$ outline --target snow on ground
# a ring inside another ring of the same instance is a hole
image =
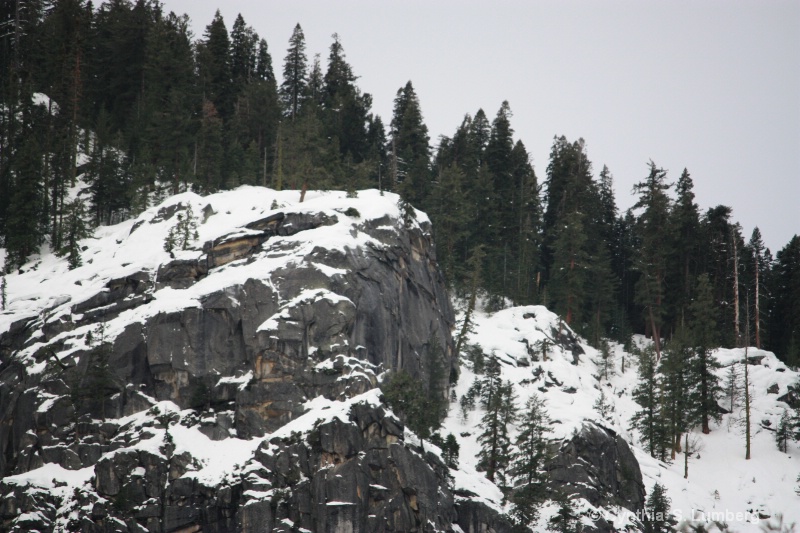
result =
[[[534,392],[544,398],[554,424],[552,438],[566,439],[588,419],[607,425],[631,443],[642,470],[648,493],[656,481],[665,485],[678,518],[689,519],[694,511],[724,518],[736,532],[760,531],[759,525],[746,522],[754,513],[773,517],[782,512],[788,522],[800,522],[800,499],[794,491],[800,467],[800,446],[791,442],[788,453],[777,451],[773,431],[786,405],[776,400],[799,378],[771,353],[749,349],[748,356],[764,356],[760,363],[751,366],[753,436],[751,461],[744,460],[744,438],[739,427],[740,407],[724,417],[709,435],[693,434],[702,444],[702,450],[690,459],[688,481],[683,478],[683,457],[668,465],[653,459],[639,447],[638,435],[630,428],[630,418],[638,408],[629,395],[638,382],[634,357],[613,344],[617,372],[607,381],[598,381],[597,351],[587,345],[575,366],[572,354],[551,346],[546,361],[531,361],[528,349],[551,337],[559,319],[542,306],[509,308],[491,315],[478,311],[470,343],[479,344],[485,353],[495,353],[502,362],[502,378],[516,384],[517,405],[521,407]],[[180,194],[126,222],[96,229],[92,238],[83,240],[83,266],[69,271],[66,260],[44,251],[16,272],[7,273],[7,307],[0,315],[0,332],[6,332],[14,321],[24,317],[38,317],[47,322],[104,289],[107,281],[142,271],[157,272],[159,265],[171,259],[161,246],[177,219],[161,220],[159,209],[178,204],[191,207],[198,220],[199,238],[189,250],[175,252],[178,258],[199,258],[203,243],[236,232],[243,232],[245,224],[281,211],[335,214],[339,223],[288,237],[274,237],[255,262],[235,261],[223,266],[226,276],[210,276],[183,290],[165,288],[155,292],[152,302],[121,314],[106,325],[106,338],[113,338],[127,324],[163,312],[197,305],[203,296],[253,277],[271,285],[270,273],[280,267],[305,264],[331,276],[344,273],[312,261],[315,247],[339,249],[381,245],[357,229],[366,220],[382,220],[388,215],[395,224],[402,224],[396,195],[369,190],[349,199],[344,192],[308,192],[302,204],[297,191],[279,191],[246,186],[204,197],[189,192]],[[198,460],[198,470],[188,474],[210,484],[248,459],[262,439],[212,441],[196,429],[177,424],[169,427],[178,451],[189,450]],[[481,411],[479,407],[463,416],[458,403],[453,403],[441,433],[453,433],[460,445],[460,469],[453,472],[455,488],[474,492],[491,507],[502,508],[502,493],[475,469]],[[47,464],[42,468],[5,480],[66,491],[86,483],[91,476],[91,468],[72,472]],[[353,401],[378,401],[375,395],[324,406],[308,403],[309,412],[281,429],[279,433],[307,430],[309,422],[344,415]],[[146,438],[135,445],[159,452],[166,429],[149,427]],[[67,341],[63,356],[82,347],[89,326],[63,334]],[[604,421],[593,408],[602,387],[615,409],[609,421]],[[459,399],[477,376],[464,364],[455,391]],[[743,359],[744,349],[716,351],[721,363],[726,366]],[[356,208],[360,217],[345,216],[347,208]],[[336,303],[339,296],[328,292],[322,296]],[[399,229],[388,222],[380,222],[387,231]],[[158,404],[162,410],[177,412],[177,407]],[[206,219],[202,212],[207,205],[214,212]],[[40,346],[34,343],[25,353],[32,354]],[[417,213],[418,222],[428,221],[423,213]],[[777,384],[778,395],[766,390]],[[615,523],[621,527],[625,518],[616,518]],[[623,356],[627,369],[620,372]]]
[[[637,432],[631,428],[630,419],[639,408],[630,395],[639,382],[635,357],[616,344],[611,345],[616,371],[606,380],[600,380],[597,365],[598,352],[584,343],[578,366],[572,364],[572,354],[552,347],[546,361],[529,361],[528,347],[552,336],[552,329],[560,327],[558,317],[540,305],[506,309],[493,314],[476,312],[474,331],[469,337],[469,344],[480,344],[485,354],[495,354],[502,363],[502,379],[515,383],[518,407],[522,407],[533,392],[545,399],[549,415],[555,421],[551,438],[566,439],[588,419],[614,430],[629,442],[639,462],[648,495],[657,481],[666,487],[676,518],[681,520],[724,521],[736,532],[761,531],[769,516],[773,522],[781,513],[786,523],[800,523],[800,497],[795,493],[800,466],[800,445],[791,443],[787,454],[778,451],[774,438],[774,430],[786,405],[776,399],[787,392],[788,385],[800,383],[800,375],[790,370],[770,352],[748,348],[747,353],[751,361],[762,357],[760,363],[749,366],[752,396],[752,459],[745,460],[745,440],[740,421],[743,416],[741,405],[714,425],[709,436],[695,431],[689,437],[699,441],[701,450],[689,459],[689,478],[684,480],[684,455],[668,465],[654,459],[642,449]],[[477,441],[483,410],[478,406],[464,417],[459,402],[452,402],[441,434],[453,433],[460,445],[460,464],[463,472],[474,472],[479,446]],[[478,484],[473,476],[458,475],[455,481],[455,487],[476,492],[500,506],[501,492],[485,480]],[[719,349],[715,354],[724,367],[718,372],[723,383],[730,364],[737,363],[741,374],[745,348],[731,350]],[[466,393],[476,376],[467,365],[462,364],[460,378],[454,389],[459,399]],[[615,410],[605,422],[593,408],[602,387]],[[605,517],[619,527],[627,522],[624,510],[615,516],[604,511]],[[556,508],[544,507],[541,525]],[[642,347],[649,341],[639,336],[633,340]],[[778,387],[778,394],[766,392],[774,384]],[[587,502],[582,502],[582,509],[592,511]],[[624,356],[626,369],[620,372]],[[533,374],[542,368],[538,380]],[[538,390],[547,385],[546,392]],[[725,407],[727,399],[719,402]]]
[[[146,211],[136,218],[113,226],[98,226],[92,237],[81,241],[83,265],[70,271],[66,260],[46,251],[34,257],[18,271],[6,274],[7,306],[0,316],[0,333],[7,331],[13,322],[22,318],[38,317],[45,322],[56,320],[60,315],[69,313],[73,306],[103,291],[109,281],[143,271],[150,272],[153,283],[159,266],[172,260],[162,246],[169,232],[176,224],[177,216],[164,220],[160,213],[172,206],[190,207],[198,220],[198,239],[192,243],[189,250],[175,250],[177,259],[193,259],[201,256],[203,243],[238,232],[247,231],[244,225],[279,212],[319,213],[337,217],[338,223],[286,237],[273,237],[254,262],[237,261],[218,267],[226,275],[205,277],[187,289],[162,288],[154,293],[152,301],[125,312],[105,325],[107,340],[114,339],[129,323],[142,321],[153,315],[199,305],[199,300],[204,296],[250,279],[261,279],[272,286],[271,273],[279,268],[306,265],[334,275],[341,272],[321,266],[313,260],[313,252],[318,248],[341,250],[362,248],[368,245],[380,248],[381,244],[360,231],[358,226],[368,220],[383,220],[387,215],[397,224],[402,224],[397,195],[373,190],[360,191],[357,198],[348,198],[345,192],[309,191],[301,204],[298,191],[276,191],[260,187],[244,186],[204,197],[191,192],[181,193]],[[91,327],[87,326],[62,334],[74,351],[84,347],[81,340]],[[413,225],[429,221],[424,213],[418,212]],[[23,352],[23,356],[33,354],[41,346],[36,343]],[[325,297],[335,303],[341,296],[328,293]],[[358,216],[344,215],[349,208],[357,210]],[[45,369],[42,364],[29,370],[35,372]],[[214,213],[206,218],[203,208]]]
[[[298,191],[276,191],[260,187],[243,186],[235,190],[222,192],[204,197],[188,192],[173,196],[161,204],[145,211],[138,217],[113,226],[102,226],[96,229],[92,237],[81,241],[83,265],[73,270],[68,269],[66,260],[44,250],[17,271],[6,274],[7,307],[0,314],[0,333],[6,332],[16,320],[38,317],[44,323],[71,312],[73,306],[103,291],[108,281],[143,271],[150,272],[152,282],[160,265],[173,260],[162,247],[166,237],[177,221],[176,215],[164,221],[163,213],[172,206],[190,207],[198,220],[198,238],[187,251],[175,251],[177,259],[200,258],[204,242],[247,231],[246,224],[277,213],[324,213],[337,218],[337,223],[286,237],[274,236],[267,243],[254,262],[234,261],[218,268],[225,273],[220,276],[208,276],[186,289],[163,288],[154,292],[152,301],[122,313],[105,324],[105,341],[111,340],[129,324],[160,313],[196,306],[204,296],[250,279],[260,279],[274,287],[271,276],[276,269],[307,265],[332,276],[345,273],[314,261],[314,251],[320,249],[355,250],[369,245],[380,248],[381,244],[358,229],[366,221],[377,221],[385,231],[398,231],[404,222],[398,206],[399,196],[374,190],[360,191],[355,199],[342,192],[309,191],[301,204]],[[159,402],[149,409],[117,421],[134,443],[111,453],[140,450],[163,455],[168,432],[175,445],[174,453],[189,452],[195,459],[194,469],[186,474],[208,485],[215,485],[245,465],[262,442],[276,436],[289,436],[292,431],[308,431],[317,420],[328,420],[336,416],[345,419],[352,405],[358,402],[379,403],[377,389],[343,402],[312,400],[306,405],[307,412],[273,434],[260,439],[247,440],[234,438],[214,442],[200,431],[198,426],[188,427],[179,421],[193,415],[193,410],[182,411],[172,402]],[[3,480],[48,490],[57,488],[66,495],[86,484],[94,473],[92,467],[74,472],[49,464],[30,472]],[[86,347],[86,336],[96,326],[85,326],[62,334],[54,339],[66,341],[60,358]],[[325,299],[334,304],[350,300],[326,290],[312,290],[285,302],[285,310],[305,300]],[[35,373],[44,370],[46,363],[29,360],[28,372]],[[42,344],[33,343],[20,353],[22,357],[33,355]],[[429,222],[425,214],[418,211],[411,225]],[[153,420],[168,414],[171,421],[168,429]],[[249,375],[226,378],[232,382],[246,384]],[[44,398],[45,409],[53,399]],[[5,257],[5,250],[0,248],[0,258]]]

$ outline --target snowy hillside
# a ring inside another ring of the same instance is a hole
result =
[[[509,502],[478,466],[482,408],[462,409],[460,402],[478,376],[468,356],[460,362],[441,436],[453,434],[460,446],[457,468],[448,468],[441,449],[409,432],[386,404],[378,386],[389,370],[403,370],[424,382],[433,338],[445,349],[441,363],[449,368],[456,322],[433,251],[431,223],[423,213],[404,212],[396,195],[363,190],[354,198],[342,192],[309,192],[300,204],[298,192],[245,187],[204,197],[184,192],[124,223],[99,229],[81,243],[82,265],[70,271],[67,260],[46,252],[6,276],[6,307],[0,314],[0,472],[0,531],[164,531],[200,527],[206,531],[271,529],[278,531],[481,530],[510,531]],[[549,473],[575,492],[575,504],[588,531],[639,530],[644,497],[657,482],[665,486],[677,519],[725,519],[733,531],[751,532],[781,514],[790,522],[800,521],[800,498],[793,493],[800,468],[800,448],[793,442],[784,454],[774,444],[774,431],[786,405],[779,400],[799,378],[771,353],[748,349],[752,387],[753,459],[745,462],[738,407],[707,435],[694,435],[703,448],[689,459],[689,480],[683,478],[683,456],[666,465],[648,456],[630,422],[638,407],[630,395],[637,382],[636,357],[613,344],[613,373],[601,380],[597,353],[543,306],[528,306],[477,314],[466,351],[499,358],[502,379],[511,381],[519,408],[535,393],[544,400],[553,425],[549,437],[560,454]],[[745,358],[744,349],[716,351],[724,366]],[[557,506],[548,502],[533,530],[542,532]],[[602,390],[613,409],[605,418],[593,408]]]
[[[572,352],[551,344],[546,360],[542,360],[540,342],[551,340],[560,327],[558,317],[540,305],[506,309],[493,314],[478,313],[469,342],[480,346],[484,354],[497,356],[502,363],[502,379],[514,382],[519,408],[533,392],[544,399],[553,425],[551,438],[558,441],[569,438],[589,420],[605,426],[622,436],[634,448],[648,495],[656,481],[666,487],[675,518],[693,523],[727,522],[732,532],[761,531],[767,522],[776,523],[780,514],[787,524],[800,523],[800,496],[795,494],[800,466],[800,448],[796,442],[790,443],[788,453],[782,453],[776,447],[774,431],[787,405],[778,399],[800,380],[798,373],[790,370],[771,353],[750,348],[747,352],[750,362],[753,431],[752,460],[746,461],[740,397],[732,414],[725,414],[709,435],[693,432],[689,439],[699,441],[700,452],[690,456],[688,480],[684,478],[684,455],[668,465],[649,456],[642,447],[637,432],[631,428],[630,418],[640,408],[630,397],[638,382],[636,356],[624,352],[620,345],[612,345],[615,370],[608,380],[600,379],[599,352],[584,342],[579,343],[584,354],[575,357]],[[477,437],[483,412],[479,406],[464,415],[457,402],[452,402],[444,430],[457,436],[464,463],[479,452]],[[579,507],[587,518],[603,516],[618,529],[630,524],[630,513],[623,509],[597,509],[584,500]],[[723,383],[730,364],[744,361],[745,349],[719,349],[715,354],[724,367],[719,371]],[[460,399],[477,377],[468,361],[464,361],[456,391]],[[605,421],[594,407],[602,389],[613,410]],[[544,530],[546,520],[555,509],[545,508],[539,530]],[[499,503],[501,498],[499,490],[489,496]],[[637,337],[636,342],[646,344],[645,338]],[[624,358],[625,372],[621,372]]]

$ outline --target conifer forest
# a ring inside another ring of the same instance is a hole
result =
[[[262,185],[278,190],[343,190],[379,189],[401,194],[407,208],[425,211],[433,222],[437,259],[450,289],[463,298],[479,290],[492,309],[531,304],[544,304],[596,346],[606,337],[625,343],[635,332],[652,337],[660,360],[661,342],[701,335],[703,343],[733,347],[748,345],[773,351],[790,367],[800,363],[800,237],[795,236],[779,250],[766,249],[758,228],[746,236],[725,204],[702,211],[695,201],[691,168],[670,176],[653,160],[634,190],[635,208],[620,213],[614,194],[612,169],[592,163],[583,140],[554,135],[546,167],[535,171],[523,140],[515,137],[511,103],[503,101],[498,110],[468,109],[449,137],[431,140],[424,119],[425,95],[418,95],[411,80],[397,89],[392,117],[379,117],[372,111],[372,97],[357,86],[357,67],[349,63],[340,37],[334,34],[326,56],[310,55],[299,23],[286,44],[259,37],[242,16],[227,22],[218,13],[199,36],[191,35],[188,17],[169,12],[154,0],[113,0],[96,5],[83,0],[18,0],[0,4],[0,245],[6,249],[5,273],[16,271],[44,247],[69,257],[72,265],[81,264],[79,241],[94,227],[127,220],[174,193],[191,190],[204,195],[244,185]],[[71,195],[79,182],[87,185]]]

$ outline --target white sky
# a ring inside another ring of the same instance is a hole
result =
[[[783,0],[759,1],[713,0],[608,1],[578,0],[555,1],[387,0],[296,0],[280,2],[253,0],[164,0],[164,9],[190,15],[196,37],[201,37],[218,6],[229,30],[238,12],[267,41],[279,79],[291,31],[298,21],[304,29],[309,59],[320,52],[324,66],[333,33],[338,32],[361,89],[374,95],[373,111],[389,123],[395,91],[412,79],[434,146],[440,135],[452,136],[465,114],[483,108],[491,121],[504,100],[508,100],[514,113],[511,124],[530,152],[538,175],[543,182],[553,135],[564,135],[573,140],[583,136],[596,175],[606,163],[614,176],[620,210],[633,205],[632,185],[646,176],[649,159],[669,171],[670,181],[676,181],[685,166],[692,175],[701,211],[719,204],[730,205],[747,238],[756,224],[774,255],[800,228],[800,2]]]

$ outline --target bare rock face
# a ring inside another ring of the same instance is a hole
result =
[[[551,489],[583,498],[596,507],[621,506],[635,513],[644,510],[645,498],[645,491],[640,467],[632,451],[624,439],[611,430],[587,421],[576,435],[561,444],[553,460],[546,466],[549,476]],[[615,531],[611,525],[601,518],[592,526],[583,531],[608,532]]]
[[[202,248],[107,282],[93,295],[14,322],[0,337],[0,530],[165,531],[406,531],[449,530],[462,520],[487,525],[498,513],[478,507],[460,517],[448,482],[448,469],[437,456],[406,442],[403,425],[381,405],[377,376],[387,369],[403,369],[427,383],[426,357],[439,357],[447,369],[454,365],[450,332],[455,320],[435,258],[429,221],[406,223],[391,215],[355,221],[341,212],[285,211],[258,218],[204,244]],[[205,469],[210,460],[180,442],[187,431],[238,449],[253,445],[229,471],[209,478]],[[335,417],[322,417],[292,429],[308,417],[310,400],[348,407]],[[181,205],[160,209],[151,220],[138,220],[129,235],[140,235],[152,225],[168,223]],[[53,468],[53,482],[33,482],[25,475]],[[347,246],[331,245],[331,231],[347,231]],[[434,339],[443,352],[429,352]]]

